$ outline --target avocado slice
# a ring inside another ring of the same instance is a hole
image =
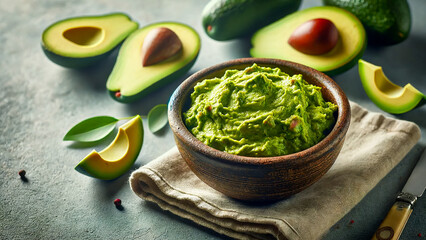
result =
[[[399,43],[406,39],[409,35],[411,27],[411,12],[407,0],[376,0],[372,1],[346,0],[323,0],[324,5],[334,6],[346,9],[356,15],[363,24],[367,33],[369,44],[382,45],[390,45]]]
[[[140,152],[143,142],[144,130],[143,132],[142,118],[138,115],[121,126],[119,128],[118,134],[111,144],[100,152],[94,150],[85,157],[75,168],[75,170],[85,175],[104,180],[111,180],[116,178],[128,171],[136,160]]]
[[[155,89],[168,83],[176,79],[186,73],[194,64],[200,49],[200,38],[197,32],[193,29],[185,24],[173,22],[164,22],[160,23],[155,23],[144,27],[131,34],[125,41],[120,49],[116,63],[107,81],[106,86],[114,100],[125,103],[133,101],[149,93]],[[142,48],[145,38],[150,31],[160,27],[164,27],[170,29],[178,36],[182,43],[182,50],[177,54],[165,60],[152,65],[146,66],[142,66]]]
[[[41,45],[44,52],[51,61],[59,65],[70,68],[79,68],[89,66],[103,59],[109,55],[115,47],[119,45],[129,34],[138,28],[138,23],[134,22],[126,15],[122,13],[114,13],[110,14],[97,16],[86,16],[70,18],[59,21],[51,25],[45,29],[42,35],[42,40]]]
[[[325,6],[320,6],[306,9],[293,13],[257,31],[251,39],[252,47],[249,54],[254,57],[283,59],[303,64],[330,75],[335,75],[343,72],[355,65],[362,56],[366,46],[366,42],[365,31],[360,21],[351,13],[341,8]],[[338,30],[339,34],[339,39],[336,45],[331,51],[321,55],[311,55],[303,53],[293,48],[288,42],[288,40],[295,29],[303,23],[316,18],[323,18],[332,21]]]
[[[385,75],[381,67],[372,64],[360,59],[358,64],[359,68],[359,73],[362,84],[368,96],[378,107],[387,112],[394,114],[399,114],[407,112],[426,102],[426,96],[410,84],[407,84],[403,87],[397,85],[390,81]]]

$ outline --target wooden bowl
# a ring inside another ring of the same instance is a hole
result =
[[[275,201],[297,193],[305,189],[317,181],[328,171],[335,161],[342,147],[350,122],[350,108],[348,100],[341,88],[328,76],[307,66],[282,60],[255,58],[243,58],[229,61],[204,69],[187,78],[174,92],[169,102],[168,111],[169,122],[174,135],[177,146],[183,158],[195,174],[204,182],[221,193],[233,198],[248,201]],[[322,87],[323,98],[332,102],[338,106],[335,125],[327,136],[317,144],[303,151],[287,155],[272,157],[249,157],[234,155],[209,147],[197,139],[186,127],[183,121],[182,113],[190,108],[190,95],[193,91],[195,84],[207,78],[221,77],[227,69],[244,69],[254,63],[260,66],[277,67],[290,75],[301,73],[307,82]]]

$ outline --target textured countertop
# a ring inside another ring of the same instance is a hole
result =
[[[98,146],[62,142],[63,136],[72,125],[86,118],[99,115],[125,117],[137,114],[145,115],[155,105],[167,102],[172,92],[184,78],[201,69],[227,60],[248,56],[249,42],[245,40],[218,42],[207,37],[201,26],[201,11],[208,0],[152,1],[147,0],[131,1],[82,0],[70,1],[55,1],[16,0],[12,1],[0,1],[0,219],[0,239],[217,239],[225,237],[162,210],[157,206],[139,199],[129,188],[128,179],[130,172],[113,181],[102,181],[81,175],[72,168],[94,148],[100,150],[109,143]],[[179,21],[194,27],[202,37],[202,46],[199,57],[194,66],[186,75],[135,103],[126,105],[113,101],[106,92],[105,82],[114,64],[116,53],[97,66],[83,70],[69,70],[56,65],[45,57],[40,47],[41,32],[50,24],[61,19],[75,16],[104,14],[111,12],[125,12],[142,26],[159,21]],[[418,124],[422,131],[422,138],[407,156],[353,209],[330,230],[324,239],[369,239],[392,205],[397,194],[403,186],[426,143],[426,105],[408,113],[392,117],[412,121]],[[367,48],[363,58],[375,64],[383,66],[385,73],[393,82],[402,85],[410,82],[422,92],[426,92],[425,62],[426,46],[426,0],[409,0],[413,18],[412,35],[404,42],[394,46],[379,48]],[[154,159],[173,146],[174,142],[171,130],[167,127],[155,135],[149,132],[145,121],[146,134],[142,151],[132,170]],[[356,66],[348,71],[334,78],[347,94],[348,98],[373,111],[382,112],[368,98],[361,85]],[[426,196],[419,199],[402,235],[402,239],[419,239],[426,236]],[[112,204],[115,197],[122,200],[124,208],[121,212]],[[302,8],[321,5],[321,1],[304,1]],[[22,169],[26,169],[28,182],[21,181],[17,173]]]

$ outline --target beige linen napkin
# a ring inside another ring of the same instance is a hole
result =
[[[182,217],[189,219],[199,224],[231,237],[241,239],[318,239],[331,227],[356,205],[391,169],[399,163],[420,138],[420,129],[414,123],[388,118],[380,114],[369,112],[351,101],[352,119],[343,148],[333,167],[316,183],[307,189],[287,199],[269,205],[252,205],[231,199],[216,191],[201,181],[193,174],[179,154],[176,147],[144,166],[133,172],[130,178],[130,184],[133,191],[142,198],[157,204],[162,208]]]

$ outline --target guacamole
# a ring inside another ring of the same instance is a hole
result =
[[[300,74],[291,76],[277,68],[261,67],[255,64],[243,70],[227,70],[221,78],[206,79],[200,82],[194,87],[194,91],[191,95],[192,104],[189,110],[184,113],[185,124],[195,137],[209,146],[232,154],[259,157],[286,155],[306,149],[316,144],[325,137],[325,132],[331,128],[335,121],[333,114],[337,109],[336,105],[323,99],[320,87],[307,83]]]

